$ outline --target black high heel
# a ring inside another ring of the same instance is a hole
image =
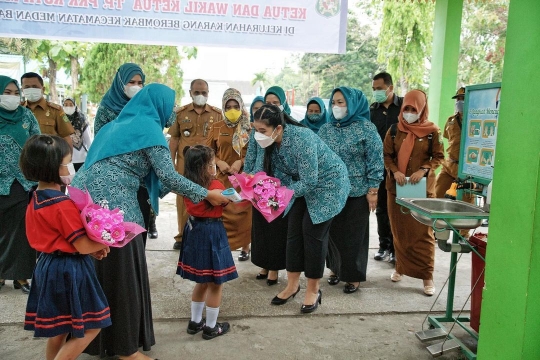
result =
[[[267,279],[268,275],[268,273],[264,274],[259,273],[258,275],[257,273],[256,279],[259,280]]]
[[[29,283],[21,284],[18,280],[14,280],[13,283],[14,290],[15,289],[21,289],[22,292],[26,294],[28,294],[30,291],[30,285]]]
[[[278,279],[273,279],[275,280],[269,279],[267,279],[267,285],[269,286],[276,285],[278,283]]]
[[[297,291],[286,299],[279,298],[277,295],[271,300],[271,304],[274,305],[282,305],[286,303],[289,299],[293,298],[299,293],[300,289],[300,285],[299,284]]]
[[[318,307],[318,305],[322,303],[322,293],[319,289],[317,298],[314,304],[310,305],[302,305],[301,308],[301,313],[310,313],[315,311]]]

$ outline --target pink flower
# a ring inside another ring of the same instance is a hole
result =
[[[119,225],[114,225],[110,230],[111,238],[115,241],[120,241],[124,239],[125,235],[125,231],[123,226]]]
[[[268,208],[268,201],[264,199],[260,199],[262,200],[257,201],[257,205],[260,209],[264,209]]]
[[[104,230],[104,222],[98,219],[92,219],[88,224],[91,230],[102,233],[101,232]]]

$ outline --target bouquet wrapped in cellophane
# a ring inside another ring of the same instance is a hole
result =
[[[110,210],[107,201],[102,201],[98,204],[94,203],[88,191],[84,191],[74,187],[68,186],[68,192],[70,197],[81,212],[81,219],[85,228],[88,238],[96,242],[112,247],[123,247],[139,234],[147,230],[133,222],[124,222],[123,211],[117,208]]]
[[[271,222],[283,213],[289,204],[295,192],[282,186],[280,180],[274,177],[270,177],[264,172],[260,172],[253,175],[242,173],[229,176],[229,179],[235,188],[240,188],[240,196],[244,199],[250,201],[253,205],[263,216],[269,222]]]

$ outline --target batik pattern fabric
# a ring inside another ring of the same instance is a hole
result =
[[[308,210],[313,223],[318,224],[331,219],[342,210],[350,191],[350,185],[345,164],[314,132],[304,127],[289,125],[284,128],[282,141],[279,147],[275,147],[271,155],[271,160],[274,172],[273,176],[279,178],[284,186],[294,191],[294,197],[285,213],[291,208],[295,198],[305,197]],[[254,172],[264,171],[263,167],[264,149],[258,148],[254,169]]]

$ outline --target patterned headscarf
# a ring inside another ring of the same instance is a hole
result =
[[[89,124],[85,116],[79,109],[73,97],[66,97],[64,101],[69,100],[74,104],[75,108],[75,112],[71,115],[66,115],[70,121],[75,131],[75,136],[72,136],[73,147],[80,151],[83,146],[83,134],[86,129],[89,125]]]
[[[234,132],[232,141],[233,149],[240,155],[243,147],[248,143],[249,139],[249,134],[251,127],[248,113],[246,112],[243,100],[239,91],[232,88],[228,88],[224,93],[222,103],[223,118],[226,125],[230,128],[237,128]],[[229,121],[225,115],[225,106],[229,100],[235,100],[239,105],[242,113],[239,119],[236,123]]]

